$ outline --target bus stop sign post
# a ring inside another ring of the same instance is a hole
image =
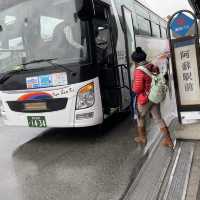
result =
[[[168,31],[168,38],[170,43],[170,47],[172,56],[172,63],[173,73],[175,88],[177,107],[179,122],[182,123],[181,112],[185,112],[200,111],[200,77],[199,79],[200,72],[199,63],[200,65],[199,58],[199,41],[199,34],[196,16],[190,11],[186,10],[181,10],[177,12],[169,19],[167,31]]]

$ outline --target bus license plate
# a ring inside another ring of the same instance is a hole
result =
[[[44,116],[28,116],[27,118],[29,127],[35,127],[42,128],[47,127],[46,120]]]

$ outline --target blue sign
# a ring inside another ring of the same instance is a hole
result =
[[[188,16],[182,13],[178,14],[176,18],[171,22],[170,26],[171,30],[177,34],[178,35],[184,37],[182,36],[186,36],[186,35],[193,25],[194,24],[194,20],[192,19]]]
[[[52,76],[50,75],[42,75],[40,76],[39,77],[40,87],[49,87],[53,86]]]

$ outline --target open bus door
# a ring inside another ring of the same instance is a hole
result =
[[[109,115],[116,111],[118,111],[121,109],[122,101],[122,97],[119,71],[117,67],[117,56],[116,51],[117,35],[116,37],[117,32],[115,28],[115,22],[111,14],[109,5],[100,1],[94,1],[95,12],[95,16],[92,21],[93,25],[94,32],[94,36],[95,40],[94,43],[96,55],[95,55],[98,68],[99,72],[99,76],[101,91],[102,101],[104,113],[105,114]]]
[[[131,60],[131,54],[135,51],[136,45],[135,39],[135,35],[133,21],[132,11],[127,8],[128,7],[122,6],[123,23],[124,27],[125,36],[126,54],[127,66],[126,70],[128,75],[128,81],[127,85],[130,87],[125,87],[130,90],[125,90],[126,94],[122,95],[125,96],[127,96],[128,91],[131,97],[131,108],[133,114],[134,112],[133,102],[134,100],[134,95],[132,92],[132,87],[131,89],[132,81],[132,74],[135,67]]]

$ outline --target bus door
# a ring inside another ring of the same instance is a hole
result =
[[[114,23],[110,11],[110,7],[106,4],[99,1],[95,1],[95,17],[93,18],[94,40],[96,62],[98,67],[101,92],[103,108],[105,114],[111,114],[116,111],[120,109],[122,98],[120,84],[119,74],[116,61],[117,59],[116,50],[117,36],[114,34],[118,31],[114,31]]]
[[[124,26],[125,38],[126,51],[127,69],[126,71],[128,72],[128,83],[125,85],[129,85],[128,89],[130,90],[128,91],[123,91],[130,94],[131,94],[132,100],[133,102],[133,97],[132,91],[131,88],[132,78],[132,74],[134,70],[135,67],[133,63],[132,64],[131,54],[135,51],[136,45],[135,39],[135,35],[133,21],[132,11],[124,6],[122,6],[123,22]],[[128,95],[126,94],[122,95],[124,96]],[[133,103],[132,101],[131,105],[133,105]]]

